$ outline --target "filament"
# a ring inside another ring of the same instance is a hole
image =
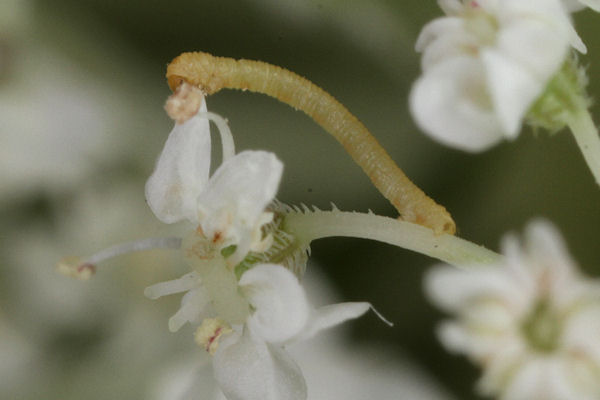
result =
[[[182,53],[169,64],[166,74],[170,88],[174,91],[184,82],[197,86],[207,95],[213,94],[224,88],[247,90],[268,95],[304,112],[338,140],[353,159],[364,171],[376,187],[392,204],[399,212],[402,219],[428,227],[438,234],[444,233],[455,234],[455,223],[443,206],[437,204],[415,185],[408,178],[360,121],[328,93],[306,79],[288,70],[259,61],[241,60],[213,56],[202,52]]]
[[[71,277],[82,280],[88,280],[95,274],[96,266],[98,263],[117,256],[129,253],[159,248],[176,249],[181,248],[182,238],[172,237],[165,238],[150,238],[128,243],[120,244],[109,247],[87,258],[73,257],[67,257],[61,260],[57,264],[57,268],[58,272]]]
[[[168,237],[164,238],[149,238],[137,241],[114,245],[98,252],[83,261],[88,264],[95,265],[110,258],[129,253],[161,248],[172,249],[178,249],[181,247],[182,239],[177,237]]]
[[[210,121],[214,122],[218,129],[221,138],[222,148],[222,154],[223,162],[235,155],[235,148],[234,143],[233,136],[226,120],[219,115],[215,113],[209,112],[200,112],[196,115],[206,118]]]

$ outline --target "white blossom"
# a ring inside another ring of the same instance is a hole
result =
[[[184,292],[180,309],[169,319],[169,329],[177,332],[185,323],[200,324],[195,333],[196,342],[213,355],[214,377],[229,400],[304,400],[307,395],[306,385],[300,369],[282,347],[286,344],[311,337],[321,330],[361,315],[371,307],[368,303],[345,303],[314,309],[310,308],[303,289],[295,275],[281,265],[255,262],[239,268],[249,251],[264,252],[271,246],[272,238],[260,229],[272,220],[273,214],[264,210],[273,201],[283,169],[282,163],[271,153],[260,151],[246,151],[234,155],[232,138],[224,137],[223,161],[213,175],[209,176],[211,148],[208,118],[222,125],[220,129],[222,136],[226,127],[220,117],[206,112],[206,103],[197,90],[188,85],[174,94],[166,110],[178,121],[168,139],[154,172],[146,184],[146,196],[151,209],[162,222],[171,223],[187,220],[199,227],[183,241],[182,248],[193,271],[176,280],[159,283],[145,289],[146,297],[155,298],[170,294]],[[197,113],[190,106],[199,105]]]
[[[585,47],[575,32],[567,12],[558,0],[480,0],[474,1],[440,0],[440,5],[447,15],[432,21],[424,27],[416,43],[416,50],[422,53],[422,76],[415,82],[410,98],[411,111],[417,123],[427,134],[447,145],[470,151],[483,151],[503,139],[514,139],[520,131],[523,119],[531,105],[543,92],[549,79],[556,73],[565,60],[571,44],[584,52]]]
[[[362,343],[354,343],[350,337],[350,329],[346,326],[323,332],[308,341],[297,342],[285,348],[300,367],[308,388],[308,400],[324,400],[328,399],[361,400],[372,398],[383,400],[409,399],[448,400],[453,399],[442,386],[424,371],[401,354],[390,352],[388,347]],[[212,365],[200,354],[193,353],[179,359],[174,363],[162,366],[163,372],[153,382],[148,398],[155,400],[221,400],[225,399],[212,376]],[[334,293],[318,267],[313,263],[309,272],[302,279],[302,286],[312,304],[329,304],[339,301],[339,296]]]
[[[214,354],[213,360],[214,374],[221,389],[229,400],[287,400],[304,400],[307,395],[306,385],[300,369],[284,349],[285,345],[310,338],[320,331],[361,315],[371,307],[369,303],[361,302],[336,304],[315,309],[309,306],[304,290],[293,273],[281,266],[274,264],[259,264],[244,272],[235,287],[235,292],[240,293],[246,302],[235,302],[228,305],[236,304],[247,317],[241,324],[209,318],[214,311],[209,304],[210,298],[208,289],[194,272],[174,281],[160,283],[146,289],[146,295],[152,298],[187,290],[180,309],[170,321],[170,327],[177,329],[187,321],[194,322],[204,319],[197,331],[196,338],[207,350]],[[217,312],[216,317],[223,317]]]
[[[539,221],[530,224],[526,232],[524,245],[520,245],[515,237],[507,236],[503,243],[504,260],[494,266],[468,265],[463,270],[444,266],[433,269],[426,279],[426,290],[433,302],[446,311],[456,315],[456,319],[444,323],[439,330],[440,340],[449,350],[465,354],[485,371],[477,387],[483,394],[494,395],[506,400],[545,399],[553,400],[600,399],[600,282],[585,278],[576,268],[568,253],[558,232],[547,222]]]
[[[261,237],[260,228],[272,218],[272,214],[265,212],[266,206],[274,199],[283,170],[283,165],[273,153],[262,151],[245,151],[228,157],[224,147],[224,161],[210,178],[211,145],[208,114],[206,112],[206,104],[204,100],[200,109],[196,115],[182,123],[177,123],[170,134],[154,171],[146,185],[146,198],[151,209],[160,220],[166,223],[172,223],[187,220],[195,225],[199,225],[205,236],[222,247],[237,245],[236,255],[232,260],[241,261],[249,250],[263,251],[269,244],[268,240]]]

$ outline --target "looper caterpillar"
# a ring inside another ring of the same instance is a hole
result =
[[[168,66],[166,75],[170,88],[174,91],[183,82],[199,87],[205,95],[210,95],[224,88],[246,90],[266,94],[304,112],[339,141],[345,149],[368,176],[376,187],[392,204],[399,212],[403,220],[429,227],[439,234],[455,234],[455,224],[450,215],[443,206],[437,204],[412,182],[408,178],[360,121],[332,96],[305,78],[283,68],[258,61],[217,57],[201,52],[187,52],[176,57]]]

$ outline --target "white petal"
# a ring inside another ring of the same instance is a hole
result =
[[[462,20],[458,20],[459,24],[447,24],[447,31],[442,33],[440,36],[431,41],[423,51],[421,65],[424,72],[428,71],[432,67],[453,57],[468,56],[475,49],[479,46],[477,38],[464,29]],[[459,18],[444,18],[448,20],[454,20]]]
[[[509,309],[505,303],[497,300],[486,300],[482,298],[477,301],[472,301],[463,311],[461,315],[470,329],[476,330],[480,330],[487,334],[501,334],[513,330],[519,331],[520,320],[516,319],[520,316],[514,314],[513,310]]]
[[[514,288],[522,294],[523,300],[521,304],[525,307],[529,307],[536,300],[538,293],[536,272],[531,266],[525,251],[522,248],[519,238],[513,234],[507,234],[502,238],[501,247],[505,262],[504,267],[509,278],[513,282]]]
[[[530,222],[525,231],[525,235],[527,252],[536,261],[552,270],[554,274],[558,275],[557,280],[569,279],[573,279],[573,275],[577,271],[573,261],[570,256],[565,243],[560,233],[550,222],[541,219]]]
[[[505,135],[509,138],[515,138],[520,132],[523,118],[532,104],[540,95],[545,86],[545,82],[532,75],[529,71],[514,61],[506,57],[502,53],[492,50],[482,51],[481,58],[487,72],[486,77],[492,103]]]
[[[574,12],[579,11],[586,7],[583,3],[582,5],[582,0],[562,0],[562,2],[566,9],[570,12]]]
[[[480,267],[480,269],[461,270],[447,266],[441,266],[428,271],[424,281],[426,294],[437,306],[447,311],[461,311],[471,301],[491,300],[492,299],[506,305],[507,309],[521,310],[524,299],[519,287],[515,287],[512,280],[508,277],[505,270],[501,266]]]
[[[209,125],[208,119],[199,116],[195,116],[182,124],[176,124],[169,135],[164,148],[157,162],[154,172],[147,181],[145,191],[147,200],[150,207],[159,220],[166,223],[172,223],[187,219],[193,223],[197,223],[197,198],[206,185],[210,171],[211,145]],[[203,103],[199,111],[206,111],[206,102]]]
[[[516,11],[523,6],[526,10],[520,12],[525,15],[533,13],[539,13],[537,20],[545,24],[556,33],[562,35],[561,42],[566,38],[574,48],[584,54],[587,52],[587,48],[577,33],[573,25],[569,14],[564,12],[564,8],[571,12],[580,10],[585,7],[579,0],[562,0],[562,8],[560,3],[545,0],[531,1],[525,2],[521,1],[519,2],[515,1],[509,8],[516,9]],[[532,36],[525,38],[531,43],[535,45],[536,39]],[[556,41],[550,45],[557,45]],[[551,42],[550,37],[547,38]],[[550,26],[551,24],[555,27]]]
[[[415,46],[415,50],[418,52],[422,52],[436,40],[453,33],[463,31],[463,19],[458,17],[444,17],[435,19],[424,26],[417,39]]]
[[[528,353],[524,343],[518,340],[509,340],[502,343],[497,343],[493,352],[489,352],[484,359],[485,364],[485,368],[482,376],[477,383],[477,389],[480,394],[489,396],[497,393],[506,388],[507,382],[507,377],[510,377],[512,372],[518,370],[527,359]]]
[[[283,169],[283,164],[272,153],[261,151],[244,151],[223,163],[212,176],[206,188],[200,195],[198,199],[198,205],[203,215],[201,222],[205,234],[210,237],[217,232],[223,233],[233,229],[229,234],[234,236],[244,234],[249,234],[255,227],[265,208],[275,197]]]
[[[467,1],[463,0],[464,3],[469,3],[469,7],[472,9],[482,9],[486,12],[492,14],[499,14],[500,11],[505,4],[503,3],[507,3],[511,0],[475,0],[477,1],[469,0]]]
[[[597,12],[600,12],[600,0],[580,0],[581,3]]]
[[[200,288],[191,290],[183,296],[180,309],[169,320],[169,330],[172,332],[176,332],[187,322],[198,322],[202,312],[210,300],[204,288]]]
[[[579,11],[587,7],[591,8],[595,11],[600,12],[600,0],[562,0],[565,5],[566,9],[571,12]]]
[[[592,364],[595,364],[595,371],[600,371],[600,340],[597,339],[600,337],[600,305],[596,305],[579,310],[572,316],[568,320],[562,338],[562,343],[564,347],[581,361],[588,361]]]
[[[410,97],[410,109],[418,125],[429,135],[444,144],[467,151],[482,151],[492,146],[502,139],[502,132],[497,118],[493,112],[485,84],[482,65],[476,60],[468,57],[455,57],[450,60],[439,64],[430,69],[415,82]]]
[[[441,343],[451,352],[462,353],[466,355],[471,359],[481,363],[489,360],[491,356],[496,356],[507,352],[511,348],[522,342],[518,336],[520,332],[512,332],[508,330],[505,332],[488,332],[482,327],[477,328],[468,326],[466,323],[460,323],[452,321],[444,321],[438,328],[436,333]]]
[[[481,346],[477,340],[474,340],[473,335],[460,324],[452,321],[445,321],[439,325],[436,332],[439,340],[450,352],[463,353],[468,354],[476,359],[478,358],[483,354],[487,354],[488,346]],[[480,350],[481,347],[485,350]]]
[[[294,337],[294,341],[306,340],[314,336],[322,330],[327,329],[351,319],[358,318],[366,312],[372,307],[370,303],[364,302],[350,302],[346,303],[340,303],[321,307],[313,311],[306,326],[298,336]]]
[[[553,303],[560,307],[568,307],[570,302],[577,301],[578,296],[582,295],[585,291],[584,285],[574,261],[571,258],[560,234],[554,226],[545,220],[538,220],[530,223],[525,231],[527,257],[525,261],[534,273],[537,281],[538,290],[550,291]]]
[[[294,274],[280,265],[270,264],[260,264],[245,272],[239,280],[239,285],[249,302],[255,309],[254,313],[247,319],[247,324],[253,335],[267,342],[282,343],[300,333],[307,323],[310,310],[305,293]]]
[[[306,384],[299,368],[293,360],[282,348],[253,340],[250,334],[246,332],[240,337],[239,333],[223,339],[216,352],[213,359],[214,373],[217,381],[228,400],[305,400],[307,396]]]
[[[527,362],[518,370],[502,398],[504,400],[529,400],[533,399],[556,400],[584,400],[581,396],[574,392],[566,378],[566,371],[564,369],[564,365],[559,358],[549,356],[545,357],[540,356],[532,359]]]
[[[513,378],[509,383],[501,400],[517,400],[540,399],[544,398],[541,392],[545,379],[543,379],[545,366],[540,360],[529,360],[516,371]]]
[[[448,15],[452,15],[457,14],[464,9],[464,5],[462,4],[460,0],[438,0],[438,4],[441,9]]]
[[[505,25],[498,35],[495,48],[506,57],[521,65],[530,73],[538,78],[542,85],[560,68],[564,61],[569,47],[569,35],[568,31],[570,23],[564,13],[557,15],[555,19],[550,20],[541,15],[536,18],[514,18],[510,23]],[[555,17],[553,14],[550,18]]]
[[[194,271],[174,280],[162,282],[147,287],[144,291],[145,296],[151,299],[156,299],[165,296],[190,290],[200,284],[198,273]]]

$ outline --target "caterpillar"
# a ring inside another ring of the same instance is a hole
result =
[[[368,130],[350,111],[328,93],[305,78],[286,69],[260,61],[216,57],[204,52],[186,52],[178,56],[168,65],[166,75],[169,86],[174,92],[183,81],[198,87],[206,95],[211,95],[223,89],[237,89],[260,93],[273,97],[308,115],[338,141],[367,175],[375,186],[382,194],[397,210],[403,220],[425,226],[433,230],[437,234],[454,234],[456,230],[455,222],[445,208],[434,201],[412,182],[396,164]]]

